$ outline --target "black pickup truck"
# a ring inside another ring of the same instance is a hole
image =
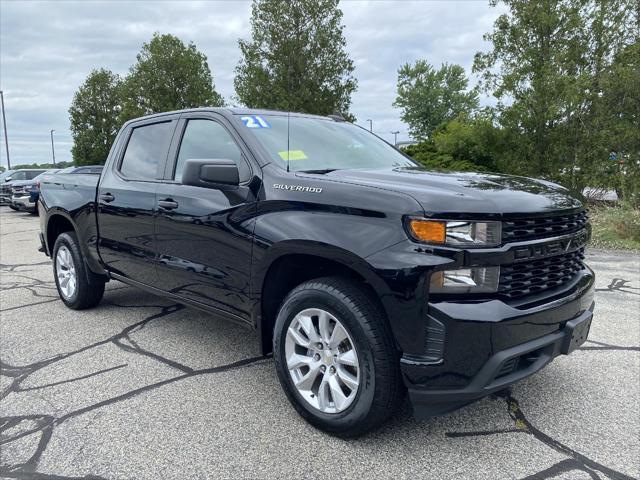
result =
[[[150,116],[127,122],[116,138],[101,176],[54,175],[41,185],[40,208],[42,250],[52,257],[55,279],[62,302],[74,310],[94,307],[101,301],[106,281],[117,280],[258,329],[263,355],[273,354],[281,385],[296,410],[313,425],[340,436],[357,436],[385,422],[407,393],[418,416],[442,414],[506,387],[540,370],[556,356],[569,353],[586,341],[592,319],[594,274],[584,263],[584,251],[590,232],[586,211],[564,188],[544,181],[494,174],[448,174],[426,171],[398,150],[367,131],[340,118],[281,112],[232,109],[196,109]]]

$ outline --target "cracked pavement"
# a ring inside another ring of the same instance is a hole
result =
[[[640,476],[640,255],[590,250],[587,261],[597,273],[596,311],[588,342],[572,355],[558,358],[540,373],[508,389],[446,416],[420,421],[412,419],[408,404],[380,430],[357,440],[340,440],[317,431],[299,418],[282,393],[271,359],[259,356],[257,334],[247,329],[116,282],[108,282],[104,300],[96,309],[78,312],[67,309],[57,297],[50,261],[37,250],[38,217],[0,207],[0,478],[47,479],[360,478],[629,479]]]

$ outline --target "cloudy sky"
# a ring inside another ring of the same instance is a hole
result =
[[[180,2],[160,1],[67,2],[61,1],[36,2],[2,0],[0,5],[0,87],[4,91],[11,164],[51,162],[50,130],[55,129],[56,160],[70,160],[71,139],[69,131],[68,110],[74,92],[93,68],[105,67],[124,76],[133,62],[143,42],[148,41],[154,32],[174,34],[186,42],[193,41],[208,58],[217,90],[231,103],[233,95],[233,71],[239,59],[238,38],[249,38],[250,1],[231,1]],[[399,120],[400,112],[393,107],[398,68],[402,63],[424,58],[436,65],[445,62],[462,64],[469,72],[475,51],[487,48],[481,36],[490,30],[501,9],[489,7],[487,1],[374,1],[342,0],[348,50],[356,66],[355,74],[360,84],[353,98],[352,111],[363,125],[372,118],[375,132],[392,140],[391,130],[400,130],[399,140],[408,139],[406,126]],[[6,154],[2,144],[0,165],[6,166]]]

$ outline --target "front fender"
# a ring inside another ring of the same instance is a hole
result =
[[[260,317],[261,309],[260,301],[264,282],[271,265],[283,256],[295,254],[309,255],[337,262],[355,272],[371,286],[383,305],[398,347],[405,353],[417,355],[423,353],[425,342],[427,299],[425,282],[429,271],[453,260],[424,252],[414,243],[408,240],[401,226],[400,218],[390,218],[384,215],[365,218],[336,211],[317,211],[312,213],[305,209],[290,210],[278,212],[272,211],[267,215],[257,217],[255,228],[255,239],[251,283],[252,296],[255,300],[254,320],[259,329],[262,322]]]

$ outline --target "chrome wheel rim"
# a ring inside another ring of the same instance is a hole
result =
[[[58,250],[56,257],[56,273],[58,280],[59,291],[65,299],[70,299],[75,293],[77,286],[77,277],[75,267],[71,253],[66,246],[61,246]]]
[[[301,397],[311,406],[324,413],[339,413],[347,409],[354,402],[360,383],[360,370],[357,352],[353,341],[344,325],[333,315],[322,309],[313,308],[301,311],[293,319],[287,331],[285,346],[285,353],[288,369],[294,385]]]

